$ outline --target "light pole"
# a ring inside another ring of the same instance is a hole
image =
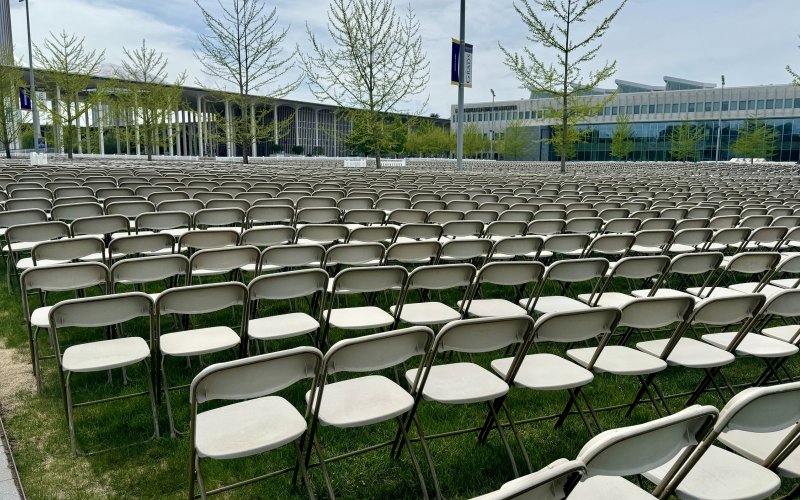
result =
[[[491,116],[490,135],[490,159],[494,159],[493,145],[494,133],[494,117],[495,97],[495,93],[493,89],[490,89],[492,96]]]
[[[30,95],[33,127],[34,143],[34,150],[38,152],[39,148],[40,134],[40,127],[37,100],[37,96],[35,84],[34,71],[32,55],[32,44],[30,24],[30,20],[28,0],[18,0],[21,2],[25,1],[27,29],[28,44]]]
[[[459,39],[458,84],[457,144],[456,153],[456,162],[457,170],[463,170],[463,145],[464,123],[464,106],[465,52],[465,0],[461,0],[460,5],[460,35]]]
[[[719,162],[720,158],[721,135],[722,115],[722,110],[724,98],[725,77],[723,74],[721,77],[721,83],[720,106],[718,122],[718,129],[716,149],[716,162]]]

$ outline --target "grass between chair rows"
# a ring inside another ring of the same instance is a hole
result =
[[[189,437],[169,438],[165,403],[158,406],[162,438],[86,457],[72,458],[55,360],[43,361],[44,394],[17,393],[15,404],[3,401],[7,409],[4,416],[26,494],[31,498],[186,498],[189,478]],[[467,498],[493,490],[514,476],[497,433],[493,432],[486,446],[478,445],[474,433],[429,441],[444,495],[450,498]],[[329,467],[335,491],[340,498],[419,498],[419,491],[411,463],[405,451],[399,461],[390,461],[388,447],[333,463]],[[148,401],[143,397],[76,409],[77,440],[88,451],[124,446],[148,438],[151,427]],[[536,470],[561,457],[573,458],[590,437],[578,416],[570,416],[562,429],[553,429],[554,420],[525,424],[518,427]],[[261,456],[227,461],[203,461],[203,472],[209,489],[291,465],[294,458],[290,446]],[[484,405],[446,406],[423,401],[418,414],[427,435],[481,425],[487,412]],[[132,383],[123,386],[121,371],[116,369],[109,384],[106,373],[78,374],[73,377],[74,400],[81,401],[145,390],[145,370],[139,365],[128,370]],[[323,428],[319,435],[328,457],[393,439],[396,427],[390,422],[366,428],[341,430]],[[513,389],[506,403],[516,420],[559,413],[566,401],[566,392],[550,393]],[[0,292],[0,307],[4,312],[0,336],[20,357],[29,358],[26,330],[22,319],[19,290]],[[630,402],[639,386],[635,378],[602,374],[584,390],[596,408]],[[306,498],[303,488],[292,489],[288,474],[223,494],[224,498]],[[600,420],[605,429],[644,422],[658,417],[650,404],[640,404],[629,419],[624,417],[624,408],[600,412]],[[702,377],[699,372],[670,368],[657,378],[666,394],[692,390]],[[723,371],[735,383],[752,381],[764,366],[759,360],[740,359]],[[195,357],[190,367],[182,360],[170,360],[167,366],[171,384],[188,383],[200,369]],[[172,393],[177,427],[186,429],[189,419],[188,390]],[[302,410],[308,385],[298,384],[281,393]],[[259,314],[276,314],[303,305],[300,301],[293,303],[261,304]],[[231,324],[231,309],[198,320],[198,324]],[[272,351],[308,344],[307,336],[268,344]],[[316,493],[322,497],[325,490],[320,469],[310,469]],[[203,357],[204,364],[233,359],[234,353],[222,353]],[[503,356],[503,352],[470,357],[487,368],[490,360]],[[142,334],[142,322],[125,325],[126,335]],[[709,392],[700,402],[722,406],[718,396]],[[343,299],[342,305],[363,305],[363,298],[353,296]],[[796,357],[786,365],[792,374],[800,373],[800,363]],[[378,293],[378,304],[387,309],[393,298]],[[454,292],[441,297],[452,305],[461,296]],[[345,337],[344,332],[331,330],[330,343]],[[541,350],[563,354],[564,347],[543,346]],[[673,411],[682,407],[684,398],[670,400]],[[39,344],[46,354],[51,352],[43,335]],[[524,470],[524,463],[509,434],[520,467]],[[395,373],[389,369],[384,374],[392,379]],[[431,493],[433,486],[423,465]],[[422,458],[421,446],[415,445],[418,456]],[[166,328],[172,327],[171,319],[165,318]]]

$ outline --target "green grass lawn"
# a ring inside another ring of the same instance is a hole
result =
[[[189,479],[189,437],[170,438],[163,400],[159,408],[162,438],[86,457],[72,458],[56,367],[53,360],[43,362],[44,394],[18,393],[15,404],[3,401],[6,408],[4,416],[25,490],[30,498],[186,498]],[[485,446],[477,444],[474,434],[465,434],[429,441],[444,494],[449,498],[466,498],[495,489],[514,476],[496,431]],[[407,454],[398,461],[390,461],[388,447],[330,464],[330,471],[337,495],[341,498],[419,498],[417,481]],[[129,445],[146,439],[150,433],[150,416],[147,398],[135,398],[77,410],[76,423],[80,445],[88,451]],[[519,426],[533,464],[538,469],[561,457],[573,458],[590,437],[578,416],[571,416],[560,431],[553,428],[554,419]],[[209,488],[291,465],[294,457],[289,447],[262,456],[223,462],[204,461],[204,474]],[[485,405],[448,406],[423,402],[418,413],[427,435],[481,425],[486,414]],[[110,384],[105,374],[75,375],[73,388],[76,401],[145,390],[144,370],[138,367],[128,370],[133,382],[123,386],[121,372],[115,370]],[[319,435],[328,455],[338,454],[392,439],[396,428],[390,422],[365,429],[339,430],[324,428]],[[29,358],[27,335],[22,318],[19,293],[0,292],[0,335],[8,347]],[[566,393],[539,393],[513,388],[507,403],[516,420],[559,413],[566,400]],[[585,391],[596,407],[629,403],[638,386],[635,379],[600,374]],[[290,476],[284,475],[222,495],[229,498],[305,498],[304,490],[291,488]],[[605,429],[645,422],[658,416],[649,404],[641,404],[629,419],[624,417],[624,409],[604,410],[599,416]],[[665,392],[672,394],[693,389],[702,375],[671,367],[659,379]],[[756,360],[740,360],[724,370],[733,383],[749,382],[761,371],[762,363]],[[189,368],[184,361],[171,360],[167,368],[174,382],[188,383],[200,369],[195,359]],[[186,429],[189,418],[188,391],[173,393],[176,423]],[[303,397],[308,385],[298,384],[283,394],[300,408],[304,408]],[[269,345],[271,351],[307,344],[309,339],[299,338]],[[317,495],[323,496],[325,489],[320,469],[310,469]],[[261,314],[287,310],[289,304],[262,305]],[[230,310],[209,318],[199,318],[205,322],[231,321]],[[484,367],[503,352],[472,357]],[[234,358],[233,354],[205,356],[205,364]],[[721,401],[709,392],[701,402],[720,406]],[[791,373],[798,373],[800,363],[796,358],[787,365]],[[141,331],[141,324],[132,324],[124,330],[129,335]],[[684,398],[671,400],[673,411],[682,407]],[[564,353],[562,347],[546,346],[547,351]],[[385,307],[392,298],[383,296],[378,299]],[[332,341],[342,338],[343,332],[332,332]],[[75,341],[77,332],[68,332],[67,341]],[[519,466],[525,468],[520,452],[516,450]],[[50,352],[45,338],[40,341],[43,350]],[[421,459],[421,445],[414,446]],[[351,306],[360,299],[351,298]]]

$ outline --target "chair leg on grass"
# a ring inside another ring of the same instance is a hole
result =
[[[171,404],[168,380],[166,375],[165,366],[166,357],[162,357],[160,367],[162,388],[164,397],[166,403],[168,419],[170,428],[170,434],[173,439],[176,438],[176,430],[174,424],[173,414]]]
[[[640,377],[640,387],[634,399],[628,407],[628,409],[625,414],[626,418],[629,418],[641,399],[648,391],[648,387],[654,380],[656,374],[651,374],[644,378]]]
[[[417,431],[418,435],[423,448],[423,450],[432,478],[437,499],[442,499],[439,481],[428,445],[421,425],[415,414],[413,421]]]
[[[504,404],[502,407],[505,414],[508,420],[513,433],[522,452],[529,473],[534,473],[531,462],[523,441],[522,440],[515,423],[508,408]]]
[[[145,359],[143,362],[146,370],[146,374],[148,389],[148,395],[150,399],[154,430],[154,437],[159,439],[160,433],[156,401],[156,396],[153,383],[152,373],[149,360]]]
[[[68,427],[69,431],[72,456],[77,458],[78,452],[74,423],[73,407],[70,383],[70,372],[66,372],[64,375],[64,381],[65,401]]]
[[[325,460],[322,452],[322,448],[317,439],[312,439],[312,445],[318,457],[326,486],[330,500],[334,500],[335,496]]]
[[[310,499],[315,499],[316,497],[304,461],[304,459],[299,440],[295,440],[293,443],[297,461],[297,468],[299,469],[308,494]],[[295,474],[296,477],[296,471]]]
[[[595,411],[590,401],[584,392],[579,390],[578,392],[583,399],[596,426],[598,433],[604,432]],[[576,399],[576,407],[580,412],[579,404]]]
[[[419,463],[405,429],[405,424],[402,419],[403,418],[397,417],[398,427],[401,433],[413,465],[417,474],[417,476],[422,494],[422,498],[427,500],[429,498],[426,485],[424,479]]]
[[[497,414],[491,401],[486,403],[491,415],[500,436],[502,442],[510,459],[514,475],[515,478],[519,477],[519,474],[515,458],[507,440],[501,424],[498,418]]]

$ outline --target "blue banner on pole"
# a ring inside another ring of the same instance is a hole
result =
[[[28,87],[19,87],[20,107],[21,110],[31,110],[32,108],[31,100],[29,90],[31,89]]]
[[[451,85],[457,85],[463,83],[465,87],[472,88],[472,67],[473,45],[464,43],[465,65],[465,74],[462,79],[459,74],[460,41],[456,39],[452,39],[451,64]]]

